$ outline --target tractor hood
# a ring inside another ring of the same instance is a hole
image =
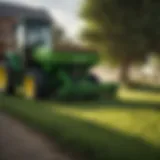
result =
[[[99,59],[98,55],[96,53],[86,52],[78,52],[74,51],[70,52],[60,51],[52,51],[48,49],[44,48],[38,48],[34,51],[34,55],[33,56],[35,60],[41,63],[49,65],[50,64],[73,64],[71,63],[80,64],[84,64],[93,65],[97,63]]]

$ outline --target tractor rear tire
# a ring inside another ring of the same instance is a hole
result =
[[[30,70],[24,74],[23,85],[22,87],[23,91],[22,90],[24,98],[31,99],[41,99],[46,98],[47,94],[46,83],[47,81],[44,73],[39,69],[32,69]]]
[[[8,67],[10,66],[6,64],[8,63],[1,63],[0,66],[0,92],[8,95],[14,95],[15,93],[15,77],[13,72],[11,68],[12,67]]]

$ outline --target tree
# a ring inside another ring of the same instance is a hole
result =
[[[157,21],[153,19],[154,15],[155,4],[159,1],[153,0],[95,0],[85,0],[81,10],[81,18],[87,22],[87,26],[82,33],[82,38],[88,41],[90,45],[94,46],[99,49],[99,51],[104,53],[111,62],[114,61],[121,66],[121,77],[120,75],[122,81],[128,83],[128,73],[130,65],[135,62],[140,61],[144,61],[150,50],[155,50],[157,45],[154,46],[156,40],[157,43],[156,37],[159,38],[154,30],[153,22]],[[150,25],[153,31],[147,32]],[[157,29],[159,31],[158,26]]]

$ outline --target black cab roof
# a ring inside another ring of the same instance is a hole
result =
[[[31,18],[44,20],[53,21],[53,19],[45,9],[37,8],[35,8],[28,6],[16,4],[4,2],[0,2],[0,18],[3,17],[7,17],[24,18]]]

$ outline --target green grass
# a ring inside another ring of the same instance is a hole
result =
[[[126,100],[140,102],[140,101],[147,102],[156,102],[160,103],[160,93],[156,93],[147,91],[138,91],[133,89],[121,88],[118,93],[118,98],[122,100]]]
[[[122,109],[115,106],[113,110],[111,106],[108,108],[106,108],[99,106],[101,108],[91,109],[86,109],[66,108],[59,108],[56,110],[64,114],[72,116],[88,121],[104,128],[108,128],[109,127],[111,128],[122,132],[133,136],[139,137],[150,143],[155,144],[160,146],[160,112],[155,110],[147,109],[136,109],[138,110],[132,109]]]
[[[17,117],[24,121],[28,125],[41,131],[47,134],[51,137],[54,137],[60,145],[70,149],[76,153],[79,153],[82,157],[86,157],[87,160],[131,160],[156,160],[160,159],[160,110],[154,108],[141,108],[141,106],[134,108],[135,107],[125,106],[126,107],[115,105],[96,105],[92,108],[91,104],[87,106],[87,104],[83,106],[79,105],[71,105],[59,103],[43,102],[28,101],[10,97],[2,97],[0,107],[5,111],[12,115]],[[133,101],[155,102],[159,102],[159,94],[153,95],[152,93],[140,92],[142,93],[137,92],[136,94],[130,91],[123,91],[127,96],[121,95],[123,98],[123,100],[127,100],[131,99]],[[130,98],[127,98],[129,92],[130,94]],[[149,101],[147,97],[150,97]]]

